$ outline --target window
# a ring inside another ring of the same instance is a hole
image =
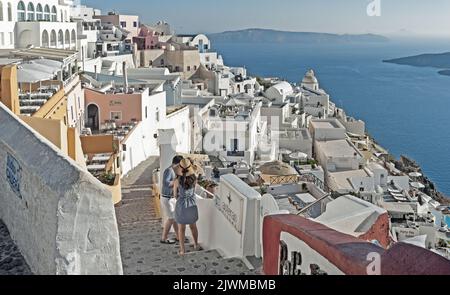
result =
[[[34,21],[35,19],[35,10],[34,6],[32,2],[29,2],[27,8],[27,17],[28,21]]]
[[[127,27],[127,23],[122,21],[121,23],[120,21],[120,25],[122,28],[126,28]]]
[[[17,17],[19,22],[24,21],[26,21],[25,6],[24,2],[22,1],[21,0],[18,4],[17,9]]]
[[[78,108],[81,109],[81,101],[79,96],[78,99]]]
[[[49,21],[50,21],[50,9],[48,5],[45,5],[44,12],[44,20]]]
[[[70,40],[70,32],[71,31],[67,30],[65,32],[65,46],[67,47],[69,46],[71,41]]]
[[[55,47],[56,47],[56,42],[57,36],[55,30],[52,30],[50,38],[50,46]]]
[[[12,21],[12,8],[11,3],[8,3],[7,7],[8,9],[8,21]]]
[[[161,59],[161,63],[160,61],[161,65],[164,65],[164,59]]]
[[[191,71],[191,67],[189,66],[187,66],[187,71]]]
[[[0,45],[3,45],[1,46],[5,45],[5,43],[4,32],[1,32],[0,35]]]
[[[63,47],[64,43],[64,34],[62,30],[59,30],[58,35],[58,47]]]
[[[3,15],[3,4],[0,0],[0,21],[3,21],[4,20]]]
[[[159,108],[157,108],[156,111],[155,117],[157,122],[161,121],[160,120],[160,115]]]
[[[133,22],[133,25],[135,28],[138,27],[138,22],[134,21],[136,22]]]
[[[49,36],[47,31],[45,29],[42,34],[42,46],[45,47],[49,47]]]
[[[148,108],[146,105],[145,110],[145,117],[147,120],[148,116]]]
[[[75,119],[73,110],[73,106],[71,106],[71,118],[73,122]]]
[[[182,126],[182,132],[185,133],[185,124],[183,121]]]
[[[57,10],[55,6],[52,7],[51,16],[51,21],[53,22],[57,22]]]
[[[41,4],[38,4],[36,8],[36,18],[39,22],[40,21],[44,19],[43,14],[43,9]]]
[[[13,33],[11,32],[9,32],[9,36],[10,44],[13,45],[14,43],[13,37]]]
[[[122,120],[122,112],[111,112],[111,120],[120,120],[118,121]]]

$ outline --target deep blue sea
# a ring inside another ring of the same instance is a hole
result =
[[[392,41],[381,44],[314,44],[310,45],[300,44],[244,44],[216,43],[214,47],[223,57],[226,64],[232,66],[245,66],[250,74],[262,76],[275,76],[298,83],[309,68],[314,68],[322,89],[326,90],[337,105],[344,108],[348,114],[366,122],[369,133],[375,137],[378,142],[395,156],[405,155],[417,161],[422,167],[428,177],[434,181],[440,191],[450,196],[450,76],[440,76],[437,69],[429,68],[419,68],[385,63],[381,60],[426,53],[437,53],[450,51],[450,41],[435,41]]]

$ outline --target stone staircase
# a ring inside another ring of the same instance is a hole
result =
[[[182,257],[178,255],[179,246],[160,244],[161,230],[161,219],[157,217],[150,186],[151,178],[151,172],[154,168],[156,159],[145,162],[133,171],[124,181],[124,185],[122,189],[123,197],[123,204],[116,208],[116,213],[119,229],[124,274],[129,275],[242,275],[251,275],[258,274],[258,270],[251,270],[239,259],[225,259],[215,250],[193,251],[193,246],[187,243],[186,248],[187,253]],[[141,173],[141,176],[132,175]]]

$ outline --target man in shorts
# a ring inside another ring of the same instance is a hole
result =
[[[165,170],[163,174],[162,184],[161,199],[161,208],[163,213],[167,219],[164,225],[163,233],[162,234],[161,243],[166,244],[174,244],[177,242],[168,239],[168,235],[172,226],[173,226],[175,233],[176,237],[178,237],[178,226],[174,218],[174,212],[175,206],[171,205],[171,200],[173,197],[173,184],[177,177],[175,173],[173,168],[179,164],[183,160],[183,156],[175,156],[172,161],[172,165]]]

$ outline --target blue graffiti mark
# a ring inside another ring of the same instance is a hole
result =
[[[19,163],[13,156],[8,153],[7,156],[6,174],[8,182],[10,183],[11,189],[15,192],[18,197],[22,199],[21,190],[20,192],[21,174],[21,168]]]

